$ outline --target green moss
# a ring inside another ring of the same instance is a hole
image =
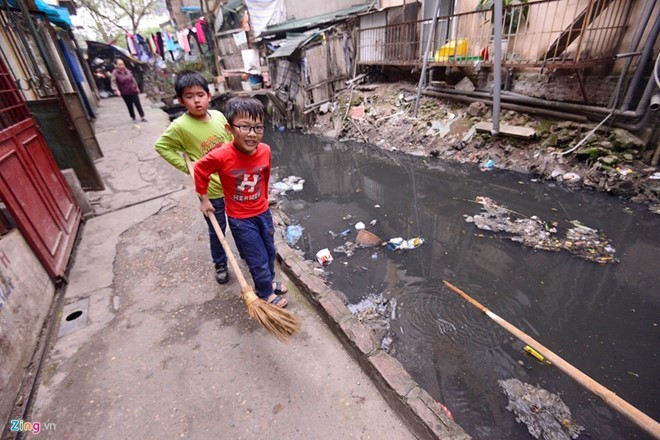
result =
[[[607,150],[599,147],[590,147],[586,148],[582,148],[576,151],[575,153],[578,158],[592,160],[596,160],[600,157],[606,156],[610,153]]]
[[[538,122],[536,130],[537,134],[540,138],[541,137],[545,136],[552,131],[553,122],[548,120],[542,120]]]

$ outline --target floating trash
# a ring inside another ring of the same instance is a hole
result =
[[[334,248],[333,251],[336,254],[342,253],[346,255],[347,257],[351,257],[354,254],[355,244],[349,241],[347,241],[342,245]]]
[[[465,222],[474,223],[478,229],[495,232],[504,232],[511,234],[505,238],[536,249],[552,251],[558,251],[565,250],[581,258],[598,263],[614,263],[619,261],[613,256],[615,249],[604,234],[592,228],[587,227],[575,220],[568,222],[573,226],[567,230],[564,238],[556,237],[558,224],[545,222],[536,216],[526,217],[499,204],[487,197],[480,196],[476,198],[476,202],[482,205],[482,212],[473,216],[465,216]]]
[[[301,225],[289,225],[286,230],[286,239],[288,244],[293,247],[300,238],[304,229]]]
[[[579,425],[572,419],[570,410],[558,396],[548,391],[514,379],[498,380],[499,385],[507,396],[509,401],[506,409],[514,413],[517,422],[526,424],[529,432],[534,438],[539,439],[542,435],[544,440],[564,440],[577,439],[585,428]]]
[[[290,190],[297,191],[302,191],[305,180],[300,177],[294,176],[289,176],[271,185],[271,191],[275,194],[281,194],[285,193]]]
[[[488,170],[493,168],[495,164],[495,162],[491,159],[487,160],[480,164],[480,169],[483,170]]]
[[[333,260],[333,258],[329,250],[330,249],[325,248],[320,250],[319,250],[316,255],[317,260],[321,265],[330,264]]]
[[[360,230],[357,235],[356,240],[357,244],[364,247],[371,247],[381,245],[383,241],[380,237],[369,231],[365,230]]]
[[[391,239],[385,243],[389,249],[394,250],[409,250],[414,249],[422,245],[426,241],[422,238],[416,237],[406,240],[400,237],[396,237]]]

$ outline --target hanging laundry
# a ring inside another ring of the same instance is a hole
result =
[[[156,39],[156,43],[158,47],[158,50],[164,61],[165,55],[165,50],[162,32],[157,32],[155,37]]]
[[[203,33],[205,37],[205,39],[207,43],[206,44],[210,46],[213,42],[214,36],[213,30],[209,24],[208,21],[205,20],[202,24]]]
[[[156,42],[153,35],[149,35],[147,38],[147,46],[149,46],[149,50],[153,56],[155,61],[160,55],[158,52],[158,47],[156,46]]]
[[[172,35],[167,31],[165,31],[165,45],[167,52],[168,50],[173,61],[175,61],[174,53],[177,49],[177,47],[173,39],[173,35]]]
[[[135,34],[135,39],[137,43],[138,48],[145,54],[151,58],[152,56],[152,52],[147,43],[147,42],[143,36],[139,34]]]
[[[189,30],[188,39],[191,49],[194,47],[194,48],[198,49],[200,54],[204,53],[202,48],[198,37],[196,28],[190,28]]]
[[[187,28],[186,30],[181,30],[176,33],[178,42],[181,47],[186,53],[190,53],[191,49],[187,38],[188,32]]]
[[[167,31],[165,31],[165,36],[164,34],[165,40],[165,44],[166,50],[167,50],[171,52],[176,50],[175,41],[174,43],[173,36]]]
[[[126,33],[127,46],[129,50],[129,51],[133,56],[137,55],[137,51],[135,43],[132,34]]]
[[[151,35],[147,37],[147,42],[148,46],[154,57],[155,58],[160,55],[160,53],[158,49],[155,37],[155,35]]]
[[[195,25],[196,35],[197,39],[200,44],[207,44],[206,38],[205,37],[203,25],[207,22],[205,17],[201,17],[196,21]]]
[[[135,34],[134,39],[136,43],[136,47],[138,52],[138,59],[143,62],[153,61],[154,57],[152,52],[147,42],[143,36],[139,34]]]

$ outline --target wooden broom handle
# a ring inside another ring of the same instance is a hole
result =
[[[232,251],[229,246],[216,218],[214,215],[207,215],[219,239],[226,254],[231,267],[239,282],[242,292],[252,291],[252,289],[247,282],[241,271]],[[188,155],[184,152],[183,156],[194,184],[194,167]]]
[[[531,346],[541,353],[550,361],[580,384],[603,399],[606,403],[629,419],[656,439],[660,439],[660,424],[624,400],[619,397],[613,392],[601,385],[591,378],[570,364],[525,333],[503,319],[472,298],[460,289],[447,281],[443,280],[443,283],[449,288],[471,303],[474,306],[526,344]]]

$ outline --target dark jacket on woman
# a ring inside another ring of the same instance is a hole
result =
[[[139,93],[139,89],[137,84],[130,70],[126,69],[122,71],[118,69],[115,69],[112,74],[115,80],[118,89],[121,95],[134,95]]]

